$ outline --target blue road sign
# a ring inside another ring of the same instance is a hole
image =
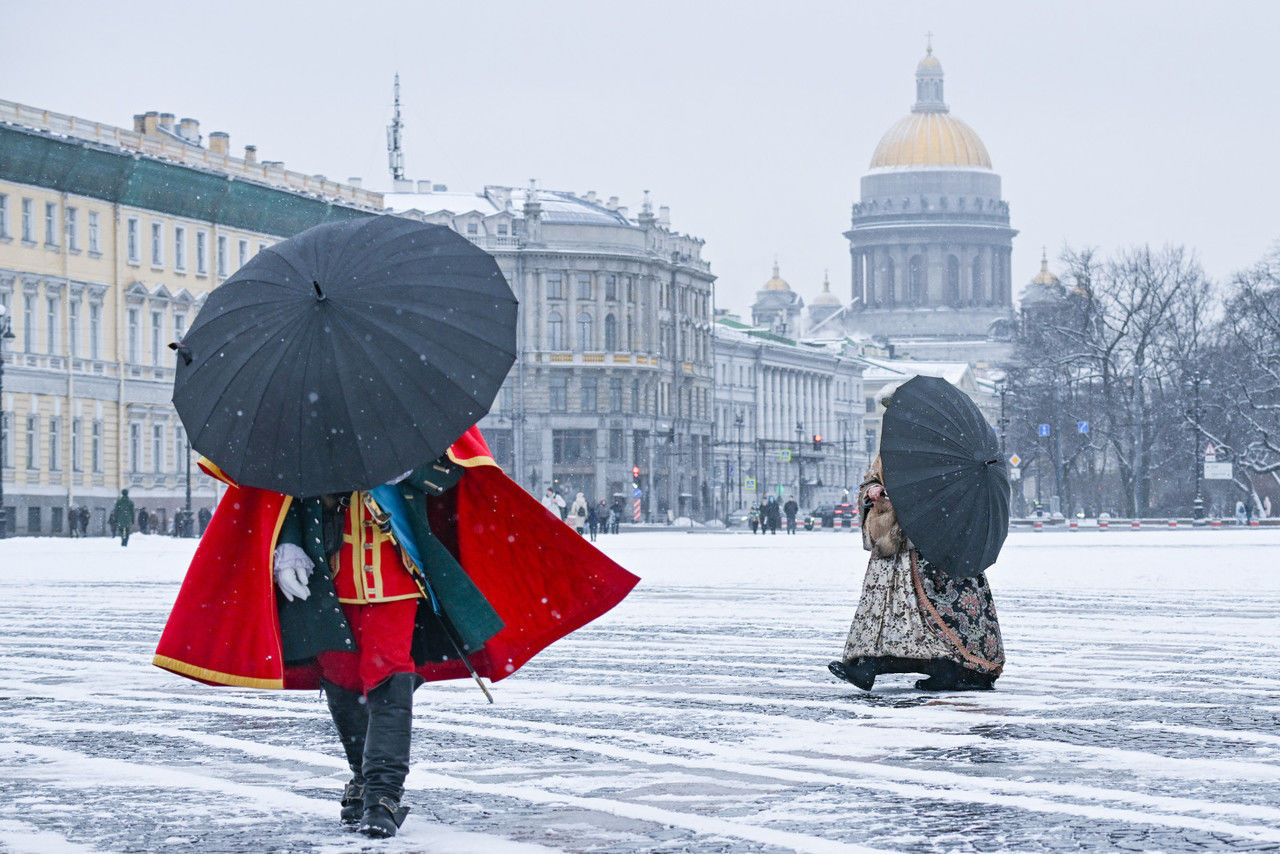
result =
[[[1077,421],[1078,434],[1089,434],[1089,423],[1086,419],[1086,421]]]
[[[1049,437],[1051,434],[1050,424],[1040,424],[1038,427],[1038,437]]]
[[[633,498],[642,498],[642,489],[638,488],[633,488]]]

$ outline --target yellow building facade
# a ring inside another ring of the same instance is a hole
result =
[[[165,113],[137,116],[134,132],[0,101],[0,295],[13,335],[3,343],[3,500],[8,534],[67,534],[73,508],[89,508],[89,535],[108,533],[110,510],[123,487],[154,528],[171,530],[175,511],[186,506],[189,481],[192,510],[212,509],[216,499],[213,483],[193,468],[184,430],[171,404],[175,357],[167,344],[181,339],[208,293],[261,249],[317,223],[371,214],[382,208],[381,195],[258,161],[251,146],[241,158],[228,154],[226,134],[213,134],[205,149],[192,119],[165,122]]]

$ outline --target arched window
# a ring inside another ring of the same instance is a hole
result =
[[[614,315],[611,313],[606,316],[604,325],[605,343],[605,350],[609,352],[615,352],[618,348],[617,321]]]
[[[960,306],[960,267],[958,257],[948,254],[946,262],[945,289],[944,300],[946,304],[955,307]]]
[[[577,350],[586,350],[593,348],[592,325],[592,318],[589,313],[583,312],[577,316],[577,339],[575,343]]]
[[[909,261],[909,274],[907,300],[908,304],[915,306],[925,305],[928,287],[925,261],[923,255],[913,255]]]
[[[984,271],[981,256],[974,256],[972,264],[972,304],[976,305],[980,305],[987,301],[984,277],[983,273]]]
[[[551,350],[565,350],[565,345],[564,324],[563,319],[559,312],[553,311],[549,313],[547,321],[547,347]]]

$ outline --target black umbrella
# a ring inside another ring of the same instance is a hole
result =
[[[944,379],[918,375],[900,386],[888,403],[883,420],[881,455],[886,489],[904,531],[924,558],[954,576],[975,576],[995,562],[1008,531],[1010,490],[1007,470],[992,429],[971,399]]]
[[[212,292],[180,345],[173,400],[194,447],[240,483],[303,496],[373,487],[438,456],[486,413],[515,358],[517,301],[493,258],[450,229],[394,216],[380,216],[318,226],[264,250]]]

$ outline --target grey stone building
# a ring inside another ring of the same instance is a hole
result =
[[[727,314],[719,315],[714,326],[715,371],[716,479],[721,488],[717,504],[726,511],[773,496],[795,496],[804,509],[839,498],[845,489],[855,487],[867,463],[864,449],[862,361],[855,343],[845,339],[818,341],[791,339],[763,327],[746,324]]]
[[[666,207],[654,211],[647,199],[634,219],[615,197],[601,201],[597,195],[491,186],[478,193],[449,192],[439,185],[401,181],[385,200],[395,212],[452,228],[495,256],[521,304],[517,360],[490,414],[479,423],[499,464],[527,490],[539,497],[552,485],[570,502],[579,491],[591,500],[621,501],[629,519],[633,510],[632,467],[639,467],[642,518],[707,517],[712,507],[712,272],[701,256],[702,240],[672,231]]]
[[[1010,256],[1015,230],[1010,227],[1009,204],[1001,198],[1001,181],[979,136],[965,123],[951,114],[943,96],[943,69],[930,48],[916,70],[916,100],[910,114],[893,125],[883,136],[872,155],[869,172],[861,179],[861,199],[852,206],[851,227],[844,235],[849,240],[852,268],[850,305],[836,316],[846,333],[883,337],[986,338],[1000,340],[1010,337],[1013,320]],[[829,317],[823,330],[837,323]]]

